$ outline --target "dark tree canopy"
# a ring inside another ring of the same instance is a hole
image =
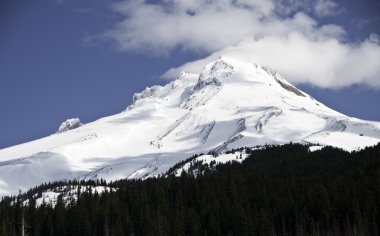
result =
[[[4,198],[0,205],[0,235],[20,235],[21,215],[24,215],[27,235],[36,235],[172,235],[301,235],[380,235],[380,145],[351,153],[336,148],[328,147],[310,153],[308,147],[298,144],[289,144],[280,146],[269,146],[259,150],[252,150],[249,157],[240,164],[236,162],[209,166],[201,164],[197,166],[203,169],[202,175],[195,177],[190,174],[183,173],[180,177],[169,176],[144,180],[125,180],[107,184],[119,190],[105,193],[101,195],[82,192],[77,202],[66,204],[60,198],[54,208],[45,204],[35,208],[34,194],[48,188],[68,184],[64,182],[49,183],[36,188],[19,198]],[[86,185],[106,185],[104,181],[70,182],[69,184]],[[21,201],[29,199],[29,206],[21,207]]]

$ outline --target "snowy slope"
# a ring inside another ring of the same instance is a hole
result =
[[[133,103],[122,113],[100,119],[88,124],[27,143],[0,150],[0,196],[15,193],[20,189],[25,190],[43,182],[66,179],[81,178],[100,178],[111,180],[126,178],[142,178],[162,174],[176,163],[198,153],[221,152],[234,148],[267,144],[280,144],[290,142],[309,142],[335,146],[350,150],[376,144],[380,141],[380,123],[350,118],[327,107],[291,85],[277,73],[249,61],[245,61],[232,57],[218,59],[206,65],[199,74],[183,72],[178,79],[163,86],[154,86],[134,95]]]
[[[181,176],[182,172],[189,173],[195,176],[204,173],[199,173],[199,168],[195,165],[198,164],[207,165],[207,168],[211,169],[213,168],[209,168],[218,164],[224,164],[230,162],[238,162],[240,163],[249,156],[245,148],[244,149],[232,152],[224,153],[216,155],[205,154],[185,160],[183,164],[181,163],[177,164],[166,174],[169,175]]]
[[[105,191],[106,192],[116,191],[116,189],[111,187],[103,186],[96,186],[70,185],[65,186],[61,186],[49,189],[42,191],[40,195],[37,193],[33,195],[33,199],[35,199],[35,204],[37,208],[43,204],[49,205],[55,207],[60,197],[62,198],[63,202],[67,205],[74,201],[74,202],[78,200],[78,187],[81,193],[89,193],[102,195]],[[29,199],[22,202],[24,206],[29,206]],[[13,204],[16,204],[17,199],[14,200]]]

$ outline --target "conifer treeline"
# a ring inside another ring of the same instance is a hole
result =
[[[261,150],[254,150],[242,164],[232,163],[214,166],[215,171],[209,171],[198,177],[183,173],[180,177],[171,176],[164,178],[116,182],[111,184],[117,191],[100,195],[83,192],[76,203],[72,202],[67,207],[61,199],[54,208],[46,205],[36,208],[32,199],[29,206],[23,208],[27,235],[156,235],[312,235],[380,235],[380,145],[351,153],[330,147],[310,153],[308,147],[297,144],[289,144],[281,146],[268,147]],[[20,201],[13,205],[6,199],[0,203],[0,235],[20,235],[21,209]]]

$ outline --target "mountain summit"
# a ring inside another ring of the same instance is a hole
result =
[[[0,150],[0,195],[14,194],[20,189],[27,189],[44,182],[67,179],[100,178],[111,180],[126,178],[144,178],[164,173],[176,163],[198,153],[221,153],[233,148],[270,144],[281,144],[291,142],[336,146],[350,151],[380,142],[380,123],[348,117],[327,107],[289,83],[276,72],[253,63],[233,58],[222,57],[204,67],[200,74],[182,73],[177,80],[171,82],[164,86],[154,86],[134,95],[132,104],[124,112],[108,117],[34,141]]]

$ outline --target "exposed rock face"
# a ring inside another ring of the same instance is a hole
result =
[[[80,121],[80,119],[78,118],[70,118],[72,119],[68,119],[61,124],[57,132],[58,133],[66,132],[66,131],[70,130],[75,129],[83,125]]]

